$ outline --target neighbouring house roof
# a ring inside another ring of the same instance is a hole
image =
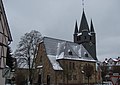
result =
[[[56,60],[64,59],[73,60],[84,61],[95,62],[97,61],[92,58],[92,57],[84,47],[82,44],[80,45],[76,43],[68,41],[57,39],[48,37],[44,37],[43,40],[45,47],[48,59],[49,59],[52,65],[54,70],[63,70],[58,61]]]
[[[102,62],[108,66],[120,66],[120,61],[119,57],[117,58],[113,58],[107,59],[104,61]]]
[[[118,62],[118,59],[114,58],[113,60],[114,62]]]

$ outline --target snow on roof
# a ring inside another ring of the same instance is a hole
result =
[[[118,59],[114,58],[113,61],[118,62]]]
[[[82,34],[82,33],[78,33],[77,36],[83,35]]]
[[[108,61],[106,60],[103,62],[108,63]]]
[[[53,69],[56,70],[63,70],[61,66],[60,68],[59,62],[56,61],[60,59],[65,59],[76,60],[87,61],[96,62],[88,52],[83,46],[84,45],[80,45],[76,43],[68,41],[57,39],[46,37],[44,37],[43,40],[45,46],[46,52],[50,61],[53,66]],[[89,56],[84,55],[86,54]]]
[[[56,56],[52,55],[47,55],[52,65],[54,70],[63,70],[59,63],[56,61]]]
[[[90,35],[91,35],[91,33],[87,33]]]

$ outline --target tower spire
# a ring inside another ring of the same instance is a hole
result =
[[[94,33],[95,32],[94,29],[93,23],[91,18],[91,20],[90,31],[90,32]]]
[[[75,29],[74,34],[77,34],[78,32],[78,28],[77,21],[76,19]]]
[[[96,32],[95,34],[92,20],[91,18],[91,22],[90,27],[89,27],[85,13],[84,6],[84,0],[81,0],[82,2],[83,11],[81,19],[79,28],[78,29],[77,22],[76,20],[75,28],[73,36],[74,36],[74,43],[81,44],[84,46],[84,47],[89,53],[92,57],[93,59],[97,60],[96,51]]]
[[[88,31],[89,33],[89,28],[86,17],[84,11],[83,9],[83,12],[82,17],[79,29],[79,33],[83,31]]]

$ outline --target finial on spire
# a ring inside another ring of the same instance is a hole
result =
[[[82,1],[83,11],[84,9],[84,0],[82,0]]]

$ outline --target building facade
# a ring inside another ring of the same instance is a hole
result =
[[[35,68],[37,70],[33,71],[35,72],[33,79],[34,80],[33,83],[38,83],[48,85],[78,85],[88,83],[88,79],[85,75],[84,69],[83,69],[86,64],[89,64],[94,68],[90,71],[90,69],[89,68],[88,72],[93,72],[90,78],[89,77],[90,83],[97,83],[97,79],[96,64],[96,59],[95,61],[86,49],[85,49],[83,45],[79,45],[79,44],[67,41],[57,39],[46,37],[45,36],[42,43],[40,43],[37,56],[35,62],[36,60],[35,65],[36,63]]]
[[[38,52],[35,61],[35,69],[33,77],[33,83],[36,83],[48,85],[52,84],[53,85],[79,85],[87,83],[91,83],[92,84],[96,83],[101,82],[101,77],[100,70],[99,72],[96,68],[97,55],[96,57],[96,32],[95,34],[93,23],[91,19],[91,21],[90,30],[89,28],[85,14],[84,10],[83,11],[80,26],[78,31],[78,27],[77,22],[76,20],[74,35],[73,33],[74,41],[74,42],[52,38],[46,37],[43,38],[43,42],[40,43],[38,48]],[[93,68],[92,69],[88,67],[84,67],[88,65]],[[99,78],[98,76],[99,73]]]
[[[101,82],[101,76],[100,71],[97,70],[97,66],[96,64],[97,60],[96,51],[96,33],[95,33],[92,20],[91,21],[90,30],[89,28],[85,14],[84,9],[83,12],[82,17],[80,25],[79,30],[78,29],[77,21],[76,20],[74,35],[73,33],[74,38],[74,42],[58,39],[48,37],[44,37],[42,41],[42,42],[39,43],[37,54],[35,59],[32,60],[35,62],[35,67],[31,72],[32,74],[26,70],[25,69],[23,70],[18,69],[17,71],[19,75],[20,71],[21,73],[25,73],[25,76],[22,77],[23,81],[26,81],[26,79],[29,79],[29,75],[31,75],[31,79],[33,84],[37,84],[52,85],[82,85],[89,83],[93,84]],[[99,77],[98,75],[99,73]]]
[[[2,77],[5,75],[2,75],[2,71],[6,66],[6,60],[7,50],[8,46],[12,40],[11,34],[10,31],[7,20],[4,8],[2,0],[0,0],[0,84],[3,85],[5,84],[5,78]]]

